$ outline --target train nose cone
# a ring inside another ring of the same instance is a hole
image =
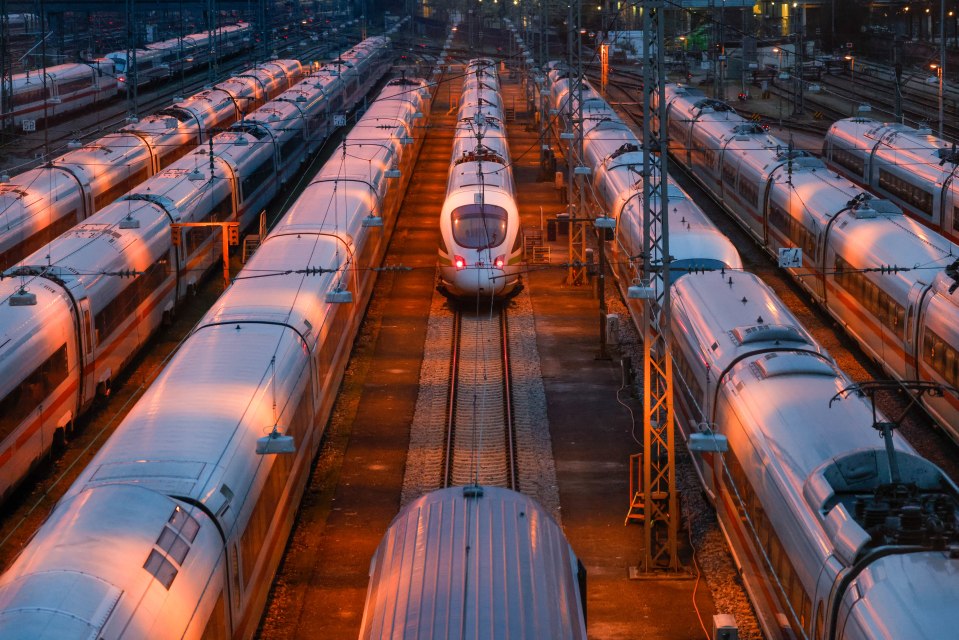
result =
[[[498,293],[502,290],[504,279],[496,276],[502,276],[502,270],[485,267],[476,267],[474,266],[457,272],[455,278],[455,285],[457,289],[466,293],[473,293],[494,294]]]

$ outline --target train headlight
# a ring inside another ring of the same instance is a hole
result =
[[[460,256],[455,256],[454,261],[454,265],[457,270],[463,270],[466,266],[466,262],[464,258]]]
[[[498,269],[502,269],[504,267],[505,263],[505,255],[501,255],[496,258],[494,262],[494,266]]]

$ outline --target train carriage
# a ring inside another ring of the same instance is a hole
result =
[[[535,500],[505,488],[486,486],[457,486],[427,493],[404,507],[389,526],[371,561],[369,584],[359,636],[361,640],[391,639],[396,640],[441,636],[453,640],[472,638],[549,638],[555,640],[586,639],[586,572],[556,522]]]
[[[883,123],[865,118],[847,118],[835,122],[827,132],[823,145],[823,156],[828,165],[858,184],[865,186],[892,200],[913,218],[954,242],[959,242],[959,187],[955,180],[958,157],[955,151],[955,144],[933,135],[929,129],[917,129],[898,123]]]
[[[958,490],[938,468],[919,457],[899,437],[889,433],[897,466],[893,465],[871,429],[874,414],[865,399],[852,394],[833,400],[850,382],[765,285],[749,273],[730,275],[694,274],[677,281],[673,299],[673,351],[680,384],[679,420],[685,438],[720,435],[728,445],[728,452],[697,455],[694,459],[757,608],[764,631],[770,637],[805,637],[817,639],[938,638],[959,622],[948,598],[959,573],[947,541],[956,537]]]
[[[860,187],[828,169],[821,160],[790,148],[765,132],[745,130],[740,117],[729,109],[712,105],[711,110],[723,117],[679,123],[691,127],[688,135],[689,149],[674,149],[674,156],[694,162],[697,140],[728,141],[716,147],[717,161],[693,171],[695,177],[768,252],[775,256],[780,249],[802,249],[801,266],[788,269],[795,279],[896,379],[944,380],[917,363],[924,357],[920,343],[926,324],[959,324],[959,310],[953,305],[936,306],[941,316],[933,318],[925,314],[932,281],[957,263],[959,247],[908,217],[892,202],[864,193]],[[943,398],[923,396],[923,404],[955,440],[959,440],[959,392],[947,390]],[[676,85],[667,86],[670,114],[677,116],[691,112],[704,100],[698,92]],[[957,342],[951,342],[948,349],[955,350]]]
[[[60,156],[47,165],[25,172],[0,185],[0,269],[5,269],[104,207],[188,153],[198,144],[280,92],[292,81],[298,80],[302,72],[299,62],[294,60],[277,60],[250,70],[166,108],[155,114]]]
[[[466,66],[462,95],[459,104],[445,199],[439,216],[441,241],[439,251],[440,291],[451,297],[465,299],[502,298],[515,293],[520,285],[519,264],[522,259],[522,238],[499,83],[495,61],[482,58],[471,60]]]
[[[11,79],[11,112],[5,115],[16,129],[24,126],[25,121],[32,121],[35,127],[43,119],[57,117],[95,103],[115,97],[118,85],[113,61],[106,57],[87,63],[69,63],[49,67],[45,70],[32,71],[13,75]]]
[[[23,396],[33,373],[18,366],[18,360],[31,361],[31,343],[0,343],[0,373],[7,383],[8,402],[21,406],[27,396],[37,403],[4,433],[0,446],[0,478],[0,499],[4,498],[56,441],[63,441],[77,416],[100,394],[108,393],[112,379],[158,326],[175,311],[176,304],[217,260],[221,246],[210,227],[180,229],[174,242],[171,223],[236,221],[240,227],[248,226],[279,189],[278,161],[298,166],[309,149],[303,145],[286,146],[299,135],[299,127],[278,122],[223,133],[170,166],[36,252],[20,264],[6,271],[5,296],[0,301],[0,327],[17,326],[19,332],[69,332],[79,353],[69,373],[75,384],[72,395],[64,396],[53,384]],[[72,323],[46,326],[42,309],[37,307],[34,290],[53,287],[72,314]],[[365,55],[376,56],[377,65],[363,65],[364,57],[356,57],[356,68],[371,76],[362,82],[371,85],[385,70],[381,46],[363,49]],[[346,90],[346,77],[326,86],[331,95]],[[266,121],[270,106],[265,113],[252,113],[253,121]],[[33,313],[21,314],[18,305],[36,309]],[[46,411],[56,402],[56,411]]]
[[[615,220],[614,242],[610,245],[612,269],[624,292],[642,275],[636,269],[635,257],[643,252],[643,184],[642,180],[643,154],[638,138],[589,84],[585,82],[582,95],[584,111],[583,162],[593,176],[592,191],[605,205],[606,214]],[[736,248],[709,220],[695,202],[677,185],[671,182],[667,186],[668,213],[671,231],[672,279],[691,271],[740,269],[742,264]],[[568,76],[560,68],[551,72],[552,110],[558,114],[577,109],[579,95],[570,94]],[[626,299],[633,313],[641,313],[642,303],[636,299]],[[655,276],[649,284],[656,289],[662,286],[659,278]],[[655,201],[652,208],[659,208]]]
[[[411,144],[370,144],[371,133],[391,141],[389,129],[412,133],[415,116],[429,109],[428,86],[418,80],[412,91],[408,83],[388,86],[344,144],[366,155],[345,158],[350,168],[344,172],[336,155],[320,175],[326,177],[309,188],[267,238],[225,294],[203,318],[168,365],[70,489],[15,564],[0,579],[0,636],[15,638],[35,637],[35,630],[44,629],[59,637],[252,637],[276,569],[358,327],[382,257],[422,134]],[[317,196],[337,181],[343,188],[361,174],[368,182],[370,163],[378,167],[373,184],[326,201]],[[294,439],[293,453],[257,455],[263,437],[274,431]],[[57,552],[80,543],[89,548],[82,554]],[[364,224],[373,211],[383,224]],[[384,167],[397,167],[403,176],[398,179]]]

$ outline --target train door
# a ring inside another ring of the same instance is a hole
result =
[[[918,369],[920,340],[919,339],[919,329],[921,325],[919,318],[922,314],[926,294],[929,290],[929,285],[921,281],[917,281],[912,285],[907,298],[907,307],[905,315],[903,343],[904,347],[906,364],[904,374],[905,379],[919,379]]]
[[[959,220],[957,220],[958,211],[959,207],[956,206],[955,169],[944,182],[941,190],[938,195],[938,205],[934,207],[934,211],[938,212],[938,218],[941,223],[941,233],[955,242],[956,237],[959,232]]]
[[[79,381],[79,407],[95,396],[95,389],[95,328],[91,311],[89,300],[81,284],[77,282],[70,289],[78,308],[80,333],[78,340],[80,351],[78,359]]]

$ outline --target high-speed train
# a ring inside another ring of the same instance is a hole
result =
[[[884,123],[864,118],[849,118],[837,121],[828,130],[823,143],[823,155],[828,165],[858,184],[863,185],[892,200],[913,218],[955,242],[959,242],[959,186],[955,181],[959,158],[955,144],[933,135],[929,129],[917,129],[898,123]]]
[[[643,156],[639,140],[613,109],[587,82],[583,85],[583,157],[580,163],[589,169],[593,176],[592,191],[597,200],[605,205],[605,211],[615,220],[616,226],[610,250],[610,263],[616,276],[622,281],[631,284],[636,275],[636,258],[643,252]],[[668,211],[670,230],[671,278],[675,279],[685,273],[708,269],[742,269],[739,253],[725,235],[711,223],[695,202],[677,185],[671,181],[667,185]],[[578,91],[572,94],[568,73],[561,67],[554,67],[548,74],[551,105],[560,119],[566,114],[578,113]],[[628,298],[627,303],[636,311],[641,303]],[[655,277],[649,284],[658,289],[662,283]],[[571,146],[565,150],[575,156],[578,150]],[[659,210],[659,202],[653,202],[653,209]],[[560,130],[566,130],[564,125],[557,120]]]
[[[22,173],[5,182],[0,182],[0,270],[5,269],[86,218],[209,139],[213,132],[223,129],[302,79],[303,69],[297,60],[276,60],[254,67],[139,121],[62,155],[45,165]]]
[[[713,503],[767,637],[819,640],[915,640],[951,637],[959,626],[959,610],[953,600],[959,586],[959,510],[959,489],[939,468],[916,454],[897,434],[889,433],[885,444],[873,428],[874,415],[867,401],[855,393],[840,394],[852,383],[771,291],[753,274],[712,272],[686,275],[676,281],[672,294],[671,338],[678,422],[685,437],[725,438],[729,451],[693,455],[694,464]],[[896,450],[887,456],[886,445]]]
[[[896,452],[894,466],[874,433],[872,408],[854,392],[830,404],[831,399],[852,383],[767,286],[752,274],[718,267],[714,244],[683,244],[682,260],[705,263],[712,269],[704,273],[677,271],[672,293],[670,344],[678,424],[684,438],[722,436],[729,450],[694,455],[695,468],[717,513],[767,637],[843,640],[945,637],[959,624],[959,615],[949,596],[959,587],[959,561],[950,550],[956,539],[959,490],[937,467],[922,459],[897,435],[888,436]],[[623,296],[640,271],[636,264],[631,271],[614,270]],[[615,117],[585,117],[614,129]],[[629,305],[634,322],[642,323],[642,309]],[[600,113],[598,100],[589,113]]]
[[[346,154],[335,154],[275,228],[69,490],[9,570],[0,577],[0,636],[7,638],[253,638],[330,410],[388,242],[423,134],[417,117],[428,112],[431,95],[425,81],[406,79],[389,83],[343,142]]]
[[[670,151],[770,255],[778,255],[780,249],[802,255],[789,272],[887,372],[896,379],[930,381],[953,388],[959,386],[959,300],[952,293],[959,247],[905,215],[893,203],[875,197],[829,169],[817,158],[798,152],[735,113],[730,107],[682,85],[667,85],[666,93]],[[948,389],[942,397],[921,396],[922,404],[951,437],[959,442],[959,393]]]
[[[338,72],[313,75],[213,140],[211,157],[206,144],[174,163],[124,196],[6,271],[0,285],[0,367],[0,500],[52,447],[68,438],[77,417],[98,395],[109,392],[111,381],[220,254],[211,228],[188,228],[172,233],[171,223],[236,221],[242,229],[264,208],[291,174],[328,137],[334,115],[358,103],[388,68],[389,42],[384,37],[371,38],[344,55]]]
[[[473,59],[465,66],[463,90],[458,110],[446,196],[440,216],[441,243],[439,249],[440,291],[454,298],[502,297],[516,292],[520,282],[519,268],[522,257],[522,239],[496,62],[490,59]]]
[[[427,493],[404,507],[391,524],[372,558],[367,596],[359,636],[361,640],[399,640],[443,637],[449,640],[466,640],[471,638],[586,639],[586,573],[559,526],[535,500],[505,488],[473,485],[453,487]]]
[[[198,67],[208,62],[210,53],[210,39],[208,33],[199,33],[150,44],[136,52],[136,67],[132,63],[132,52],[128,61],[128,51],[112,52],[94,60],[57,65],[46,69],[46,80],[42,70],[13,74],[11,81],[11,109],[0,121],[20,128],[26,120],[33,121],[36,127],[42,126],[42,119],[59,117],[95,103],[115,98],[119,92],[127,89],[129,79],[136,78],[138,86]],[[220,60],[252,46],[252,32],[249,25],[242,23],[223,27],[214,34],[214,55]]]
[[[252,27],[244,22],[219,28],[212,35],[208,32],[201,32],[148,44],[133,51],[120,51],[108,53],[104,56],[113,61],[118,83],[119,90],[126,91],[133,82],[140,86],[201,66],[209,61],[211,53],[219,60],[253,46]]]
[[[104,57],[87,62],[62,64],[48,67],[45,72],[39,70],[14,74],[11,79],[10,111],[0,116],[0,122],[19,128],[23,126],[25,121],[32,121],[36,127],[42,126],[43,117],[53,118],[77,111],[89,105],[115,98],[119,89],[113,60]]]

